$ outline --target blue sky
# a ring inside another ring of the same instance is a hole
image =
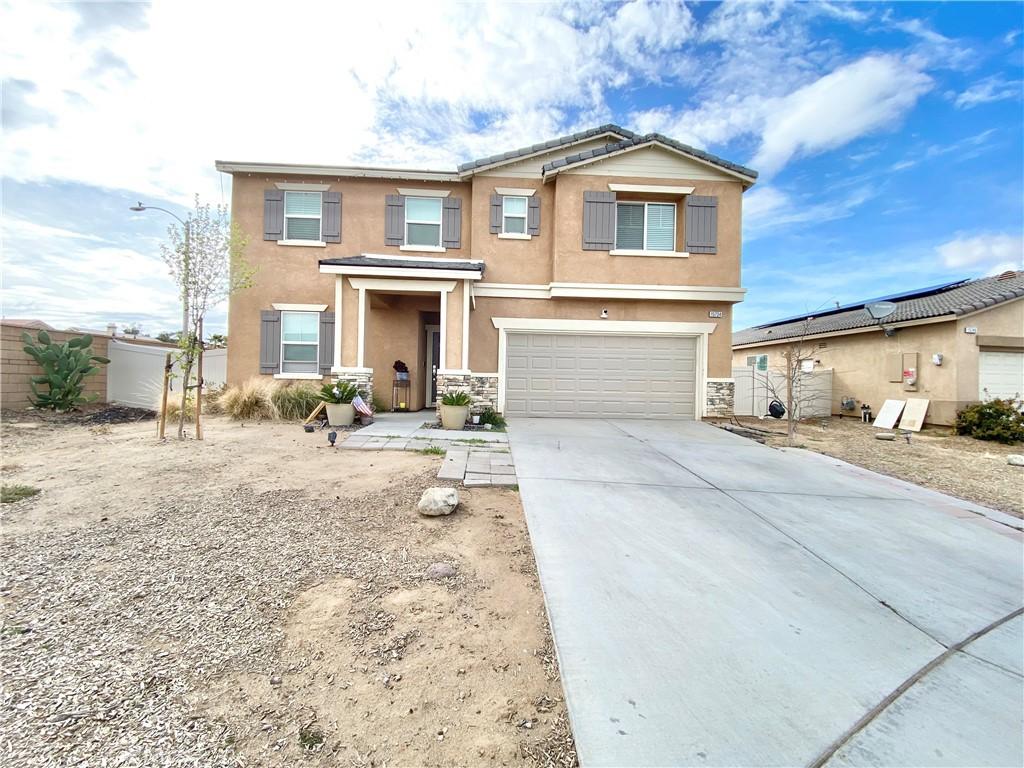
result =
[[[197,193],[212,203],[230,200],[230,179],[214,172],[214,159],[444,167],[609,121],[640,131],[659,131],[762,171],[761,180],[745,197],[743,282],[749,298],[736,309],[736,328],[826,306],[1021,266],[1024,195],[1021,3],[705,3],[423,4],[393,5],[292,3],[285,14],[272,4],[250,4],[242,16],[226,1],[149,3],[0,3],[0,69],[3,74],[3,315],[70,325],[140,324],[148,334],[177,328],[177,299],[158,255],[167,219],[126,210],[137,199],[179,210]],[[227,313],[220,307],[208,326],[222,328]]]

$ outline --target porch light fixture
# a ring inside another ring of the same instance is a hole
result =
[[[603,319],[607,319],[609,315],[609,313],[607,309],[602,309],[600,314],[600,318]]]

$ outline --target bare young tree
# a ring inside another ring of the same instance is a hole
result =
[[[830,395],[814,384],[814,375],[813,370],[817,352],[816,345],[807,339],[811,332],[812,316],[804,320],[800,334],[792,339],[784,346],[781,357],[781,362],[763,376],[763,383],[770,396],[783,404],[786,410],[787,434],[790,444],[794,440],[800,420],[809,412],[814,412],[822,405],[823,400],[830,400]]]
[[[237,291],[252,286],[254,271],[243,259],[246,239],[230,219],[227,207],[202,204],[196,195],[194,211],[187,217],[184,228],[174,224],[168,228],[169,243],[161,245],[162,257],[179,289],[184,308],[185,329],[177,341],[181,350],[179,357],[184,378],[178,428],[178,438],[183,440],[189,390],[194,388],[192,381],[194,366],[202,348],[201,328],[208,311]]]

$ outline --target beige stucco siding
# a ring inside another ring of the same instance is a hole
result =
[[[718,252],[713,254],[692,254],[687,258],[636,256],[613,256],[603,251],[583,250],[583,192],[588,191],[608,191],[608,181],[640,185],[664,185],[664,179],[645,177],[601,177],[577,175],[560,175],[556,182],[556,208],[560,213],[555,220],[553,267],[553,282],[593,282],[656,285],[685,285],[736,286],[740,285],[741,215],[742,185],[738,182],[675,179],[673,183],[679,186],[693,186],[697,195],[718,196]],[[623,199],[661,200],[677,203],[677,251],[685,251],[685,235],[682,224],[685,219],[683,199],[652,195],[618,194]]]
[[[491,176],[477,176],[473,183],[472,221],[474,249],[473,258],[485,260],[486,270],[483,279],[489,283],[547,284],[552,281],[552,253],[555,225],[555,185],[544,185],[539,178],[502,178]],[[495,187],[533,189],[541,202],[541,219],[540,234],[528,240],[504,239],[490,232],[490,198],[495,192]]]

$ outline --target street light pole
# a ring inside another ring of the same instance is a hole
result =
[[[185,339],[189,333],[189,308],[188,289],[190,278],[190,224],[171,211],[160,207],[143,204],[140,200],[135,206],[131,206],[130,210],[137,212],[152,210],[160,211],[171,216],[181,224],[184,232],[184,243],[182,285],[183,316],[182,323],[182,338]]]

